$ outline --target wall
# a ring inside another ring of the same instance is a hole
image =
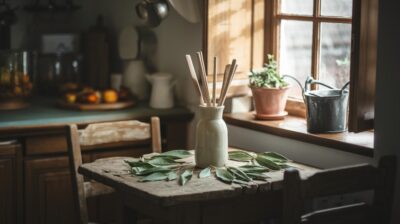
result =
[[[121,72],[121,62],[118,58],[117,45],[117,38],[120,31],[127,26],[139,26],[144,24],[136,15],[135,6],[140,0],[120,0],[116,1],[108,0],[74,0],[75,4],[83,6],[81,9],[71,13],[30,13],[23,10],[18,10],[18,15],[19,21],[12,29],[12,48],[19,48],[40,49],[40,35],[43,33],[51,33],[64,32],[81,33],[88,29],[91,25],[95,24],[97,15],[102,14],[104,17],[105,24],[111,35],[111,40],[112,72]],[[159,27],[154,28],[153,31],[157,34],[159,47],[158,52],[157,66],[160,71],[168,72],[174,75],[178,82],[176,93],[179,104],[192,105],[197,104],[193,89],[191,86],[184,56],[188,53],[194,53],[202,48],[202,23],[193,24],[186,21],[171,8],[168,16]],[[13,5],[25,5],[32,1],[26,0],[13,0],[9,2]]]
[[[368,163],[373,162],[373,158],[358,155],[326,147],[316,145],[295,140],[277,136],[229,125],[228,125],[230,145],[245,149],[249,149],[260,152],[269,151],[274,151],[283,154],[296,161],[299,161],[303,163],[322,168],[329,168],[360,163]]]
[[[400,66],[399,61],[400,41],[400,20],[399,18],[400,6],[397,1],[385,1],[381,0],[379,3],[379,19],[378,50],[377,79],[375,117],[375,146],[377,154],[376,161],[381,155],[392,154],[396,154],[398,159],[397,172],[397,183],[395,201],[395,206],[393,210],[393,219],[392,223],[396,224],[400,223],[400,162],[400,143],[399,139],[400,133],[400,94],[399,90],[400,76]]]

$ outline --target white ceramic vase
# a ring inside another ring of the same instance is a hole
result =
[[[225,165],[228,159],[228,142],[227,127],[222,117],[224,108],[223,106],[217,107],[213,107],[199,106],[199,120],[197,124],[196,131],[195,159],[197,167],[204,168],[210,166],[221,167]]]

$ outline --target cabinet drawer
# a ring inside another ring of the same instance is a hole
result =
[[[65,135],[61,134],[46,134],[48,135],[32,136],[28,137],[25,139],[25,143],[26,155],[31,155],[53,153],[67,152],[67,143]]]

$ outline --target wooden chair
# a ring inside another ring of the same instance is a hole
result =
[[[387,156],[381,158],[378,167],[365,164],[326,170],[319,172],[304,180],[300,178],[299,171],[295,169],[287,169],[284,174],[283,191],[283,215],[282,220],[284,224],[355,224],[359,223],[382,224],[389,224],[393,199],[393,194],[395,178],[396,160],[396,156]],[[339,195],[350,193],[370,191],[371,189],[374,193],[372,204],[363,203],[354,203],[349,205],[314,211],[307,214],[303,213],[305,200],[328,196]]]
[[[67,131],[68,152],[69,156],[70,168],[73,192],[74,196],[74,202],[76,210],[76,214],[78,215],[78,224],[88,224],[88,218],[87,205],[86,198],[93,197],[112,193],[114,190],[109,187],[94,181],[84,181],[83,176],[78,173],[78,169],[82,162],[81,147],[79,139],[79,135],[78,130],[76,125],[70,125],[66,127]],[[153,152],[161,152],[160,122],[158,117],[152,117],[150,127],[151,125],[151,147]]]

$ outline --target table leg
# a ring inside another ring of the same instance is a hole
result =
[[[130,207],[124,206],[123,205],[122,212],[122,224],[137,224],[137,220],[138,220],[137,214],[134,210],[129,208]]]

